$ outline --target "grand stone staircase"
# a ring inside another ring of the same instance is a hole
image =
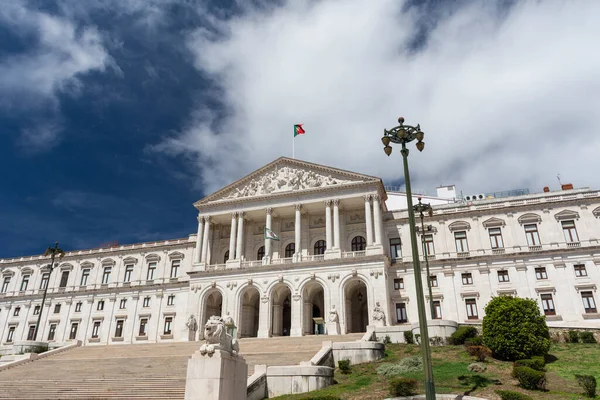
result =
[[[45,358],[17,366],[0,372],[0,399],[184,399],[187,360],[200,346],[200,342],[172,343],[98,346],[87,346],[76,348]],[[339,336],[322,336],[284,337],[261,339],[240,339],[240,352],[249,365],[249,376],[253,373],[254,365],[264,364],[271,365],[291,365],[310,360],[321,347],[322,341],[329,340],[337,342],[359,340],[363,334],[352,334]]]

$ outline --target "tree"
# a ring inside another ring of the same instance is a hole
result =
[[[490,348],[494,358],[505,360],[516,360],[529,358],[536,355],[543,356],[547,354],[551,344],[549,331],[545,319],[541,314],[538,305],[534,300],[508,296],[500,296],[492,299],[486,306],[482,326],[484,344]]]

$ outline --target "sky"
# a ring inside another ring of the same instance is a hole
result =
[[[387,158],[380,140],[384,129],[395,127],[399,116],[425,131],[425,150],[420,154],[413,146],[409,156],[412,186],[433,194],[436,186],[454,184],[466,194],[526,188],[539,193],[545,185],[556,191],[560,181],[600,189],[600,134],[600,53],[596,48],[600,30],[600,2],[587,0],[445,0],[314,0],[280,1],[245,0],[0,0],[0,226],[0,258],[37,254],[57,240],[65,250],[91,248],[115,241],[121,244],[186,237],[197,229],[192,203],[277,158],[292,155],[293,124],[303,123],[306,134],[295,139],[295,158],[381,177],[387,185],[403,185],[401,157],[397,149]]]

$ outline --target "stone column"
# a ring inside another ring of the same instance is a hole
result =
[[[241,260],[242,256],[243,243],[244,237],[243,238],[244,224],[244,213],[239,211],[238,215],[237,238],[235,257],[235,260]]]
[[[365,214],[366,230],[366,234],[367,246],[373,246],[373,228],[371,208],[371,195],[364,195],[365,205]]]
[[[325,203],[325,214],[326,236],[326,248],[327,250],[331,250],[333,246],[332,236],[332,232],[331,209],[331,200],[327,200],[323,203]]]
[[[271,230],[272,228],[272,213],[273,209],[269,206],[266,210],[266,226],[265,224],[266,229]],[[265,258],[266,260],[270,260],[271,256],[271,247],[272,239],[267,239],[266,234],[265,235]]]
[[[303,332],[302,325],[303,325],[301,316],[302,314],[302,307],[303,303],[300,295],[294,295],[290,298],[292,299],[290,306],[291,310],[291,319],[290,336],[302,336],[302,330]]]
[[[258,335],[256,335],[260,338],[265,338],[269,337],[269,328],[270,314],[271,316],[270,309],[270,304],[268,296],[262,296],[260,301],[259,308],[259,324]]]
[[[194,263],[200,263],[201,261],[202,250],[203,242],[202,244],[204,225],[204,220],[203,216],[198,215],[197,220],[198,218],[198,228],[196,242],[194,259]]]
[[[340,230],[339,207],[339,201],[340,200],[336,199],[333,202],[334,206],[333,210],[334,230],[334,244],[333,248],[337,250],[341,249],[340,248]]]
[[[204,219],[204,227],[203,240],[202,251],[201,262],[205,264],[208,253],[209,238],[210,220],[210,216],[205,216]]]
[[[375,245],[382,245],[382,216],[379,199],[379,195],[373,195],[373,210],[375,238]]]
[[[314,330],[314,323],[312,320],[312,303],[309,301],[304,301],[303,313],[304,319],[303,317],[304,325],[304,334],[309,335],[313,334]]]
[[[229,260],[235,260],[236,258],[236,239],[237,217],[237,213],[233,212],[231,214],[231,229],[230,233],[229,254]]]
[[[301,211],[302,205],[296,203],[295,208],[295,249],[294,260],[299,261],[302,250],[301,243]]]
[[[273,324],[272,329],[273,336],[281,336],[283,327],[282,326],[283,321],[282,316],[282,305],[280,304],[273,304],[272,309],[273,314],[272,323]]]

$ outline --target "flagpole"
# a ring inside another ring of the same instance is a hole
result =
[[[293,151],[292,158],[295,159],[295,136],[293,136]]]

